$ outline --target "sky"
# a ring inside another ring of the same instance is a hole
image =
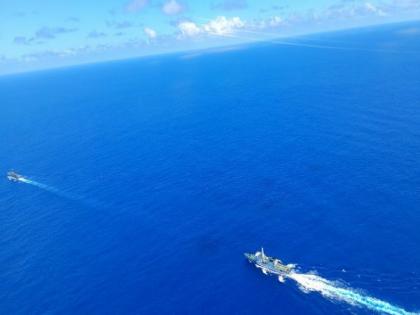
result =
[[[45,0],[0,0],[0,75],[4,74],[109,60],[131,58],[140,56],[225,46],[280,37],[349,28],[368,25],[420,19],[420,0],[236,0],[107,0],[95,1],[77,0],[67,1]]]

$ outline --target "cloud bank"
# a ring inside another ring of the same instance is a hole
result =
[[[178,28],[182,36],[190,37],[194,37],[200,35],[228,35],[232,34],[236,31],[245,27],[247,24],[238,17],[228,18],[224,16],[219,16],[212,20],[207,23],[200,25],[190,21],[186,21],[178,23]]]

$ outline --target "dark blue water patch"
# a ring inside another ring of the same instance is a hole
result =
[[[282,285],[274,277],[266,278],[243,259],[243,253],[265,247],[267,252],[288,262],[299,263],[302,272],[316,271],[326,279],[342,281],[371,295],[413,311],[420,309],[420,264],[419,245],[420,158],[419,55],[405,53],[405,49],[420,50],[418,40],[405,38],[401,54],[367,50],[341,51],[270,45],[258,45],[239,50],[187,59],[174,55],[0,78],[0,112],[3,119],[0,125],[0,160],[4,173],[12,168],[38,182],[80,198],[70,198],[26,184],[0,181],[0,201],[3,206],[0,215],[0,311],[5,314],[197,314],[345,314],[370,312],[341,302],[332,302],[316,293],[304,294],[292,281]],[[383,41],[400,43],[400,24],[395,29],[383,28],[363,32],[334,34],[329,40],[346,41],[350,35],[356,47],[383,46]]]

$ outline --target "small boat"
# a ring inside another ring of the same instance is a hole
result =
[[[7,176],[8,180],[16,182],[21,181],[24,177],[13,171],[9,171],[7,174]]]

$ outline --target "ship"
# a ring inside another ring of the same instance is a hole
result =
[[[261,269],[262,272],[267,275],[275,275],[279,277],[279,281],[284,282],[284,279],[294,271],[296,266],[293,264],[284,264],[281,260],[265,255],[263,248],[259,251],[254,254],[244,253],[245,257],[247,258],[249,262],[254,264],[257,268]]]
[[[24,177],[13,171],[9,171],[7,174],[7,176],[8,180],[16,182],[21,181]]]

